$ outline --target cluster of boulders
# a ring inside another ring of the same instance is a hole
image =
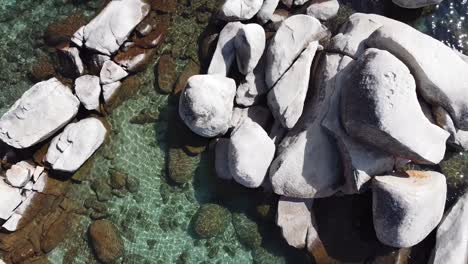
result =
[[[202,137],[217,138],[215,167],[218,177],[228,180],[232,179],[248,188],[264,187],[281,196],[278,206],[277,223],[283,230],[283,235],[291,246],[313,250],[320,242],[319,233],[315,225],[312,207],[313,199],[336,195],[357,194],[372,189],[374,227],[378,238],[384,244],[395,247],[410,247],[419,243],[437,227],[443,217],[447,192],[446,177],[437,171],[404,170],[407,163],[433,165],[442,161],[448,144],[461,151],[468,151],[468,82],[467,78],[468,66],[462,55],[435,39],[401,22],[377,15],[356,13],[350,16],[336,35],[330,38],[330,33],[320,20],[329,19],[338,13],[334,1],[311,1],[310,12],[284,17],[282,22],[272,16],[279,1],[257,1],[226,0],[220,11],[220,18],[228,22],[219,34],[217,46],[206,74],[191,76],[180,97],[179,113],[186,126]],[[238,22],[252,19],[255,15],[260,23],[276,23],[275,32],[268,37],[263,27],[255,23],[245,24]],[[403,6],[415,8],[435,1],[393,1]],[[303,5],[301,1],[282,1],[286,5]],[[464,233],[460,239],[466,243],[468,237]],[[463,252],[454,254],[467,254],[465,246]],[[466,216],[459,224],[467,222]],[[447,250],[442,254],[452,254]]]
[[[0,222],[2,227],[9,231],[15,231],[20,224],[21,219],[36,194],[43,191],[51,174],[70,174],[76,172],[104,142],[108,130],[102,117],[103,105],[108,102],[119,88],[124,78],[141,70],[158,45],[162,41],[164,30],[158,30],[154,17],[146,19],[152,8],[151,4],[143,0],[112,1],[92,20],[86,25],[80,28],[68,41],[57,46],[61,67],[67,68],[65,72],[70,74],[64,77],[73,82],[63,81],[61,77],[56,77],[34,84],[0,119],[0,139],[8,150],[2,160],[2,164],[8,166],[6,172],[0,176]],[[15,155],[19,153],[31,153],[39,147],[47,149],[39,158],[26,155]],[[73,90],[64,83],[74,83]]]

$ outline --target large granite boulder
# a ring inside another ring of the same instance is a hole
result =
[[[52,168],[55,170],[67,172],[73,172],[80,168],[84,163],[100,146],[104,141],[107,131],[103,124],[99,119],[90,117],[79,121],[79,122],[70,124],[65,128],[63,132],[54,138],[51,142],[45,158],[47,162],[51,164]]]
[[[85,47],[96,52],[110,56],[119,50],[120,46],[127,40],[133,30],[146,16],[150,10],[150,6],[145,0],[120,0],[118,1],[110,1],[108,5],[92,20],[84,28],[80,28],[74,36],[74,41],[79,44],[81,43]]]
[[[454,50],[443,43],[427,35],[422,33],[410,26],[403,23],[392,23],[381,27],[371,35],[367,41],[369,46],[389,51],[397,57],[409,67],[416,80],[419,91],[426,101],[432,105],[440,105],[449,113],[458,129],[468,130],[468,84],[468,64],[464,62]],[[446,69],[450,64],[450,70]]]
[[[8,111],[4,114],[0,120],[0,140],[15,148],[26,148],[31,146],[48,138],[65,125],[77,114],[80,102],[72,93],[70,89],[55,78],[53,78],[36,84],[23,94]]]
[[[264,52],[266,41],[265,32],[263,28],[259,25],[254,23],[244,25],[239,31],[235,39],[235,46],[237,62],[238,67],[240,72],[245,75],[252,72],[255,68],[259,62]]]
[[[310,42],[319,40],[323,37],[326,30],[317,19],[306,15],[295,15],[285,20],[281,25],[272,40],[266,52],[266,83],[269,88],[272,88],[276,83],[291,66],[296,59],[309,44]]]
[[[334,140],[320,124],[331,106],[331,101],[334,94],[334,86],[330,86],[325,82],[317,81],[311,94],[311,100],[306,102],[304,109],[304,114],[296,125],[286,136],[282,141],[278,148],[277,155],[270,168],[270,175],[275,193],[289,197],[304,198],[317,198],[330,196],[336,192],[342,180],[342,166],[338,149]],[[340,64],[341,55],[335,54],[325,54],[319,63],[317,76],[322,76],[328,72],[334,71]]]
[[[216,175],[220,178],[225,180],[229,180],[232,179],[232,176],[229,169],[229,145],[230,139],[226,138],[219,138],[217,142],[216,141],[215,152],[215,169]]]
[[[435,5],[440,3],[444,0],[392,0],[392,2],[401,7],[406,8],[414,9],[432,5]]]
[[[236,55],[235,39],[239,31],[243,26],[243,24],[239,22],[232,22],[227,24],[221,31],[219,35],[218,40],[215,51],[212,57],[207,73],[210,74],[219,74],[225,76],[228,74]]]
[[[249,188],[258,188],[263,182],[275,153],[275,146],[273,142],[269,137],[262,127],[248,118],[245,118],[242,122],[233,132],[230,139],[228,149],[228,154],[229,170],[235,181]]]
[[[453,264],[463,264],[468,263],[468,192],[462,196],[451,209],[450,208],[441,222],[437,230],[436,244],[433,253],[432,257],[429,263],[438,264],[450,263]]]
[[[179,111],[179,115],[188,127],[194,132],[205,137],[214,137],[226,133],[230,126],[230,122],[233,108],[233,102],[236,91],[236,85],[233,79],[227,78],[221,75],[216,74],[214,75],[195,75],[189,78],[186,87],[180,96]]]
[[[344,127],[351,136],[363,142],[399,157],[422,163],[437,164],[442,160],[445,152],[445,145],[449,134],[439,127],[433,124],[425,117],[417,98],[415,81],[407,67],[399,60],[389,52],[376,49],[368,49],[352,66],[343,81],[353,87],[353,89],[346,89],[341,96],[341,113]]]
[[[309,81],[312,62],[319,44],[315,41],[309,44],[294,63],[278,81],[268,94],[268,104],[276,120],[280,121],[283,126],[289,129],[293,128],[301,116],[303,111],[304,104],[309,86]]]
[[[384,244],[395,247],[410,247],[417,244],[425,238],[430,232],[436,228],[443,216],[446,198],[447,189],[445,176],[437,172],[429,171],[407,171],[406,173],[399,175],[378,176],[373,179],[373,184],[372,188],[373,196],[373,218],[374,226],[378,239]]]
[[[218,13],[220,18],[226,21],[231,21],[248,20],[254,17],[263,5],[263,0],[225,0]]]

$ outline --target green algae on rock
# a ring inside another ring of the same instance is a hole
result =
[[[183,149],[179,148],[172,148],[169,150],[168,163],[168,175],[171,180],[178,184],[184,184],[191,181],[197,167],[197,163],[199,162],[199,156],[191,156],[186,153]]]
[[[92,223],[89,228],[89,233],[93,247],[93,248],[98,259],[104,263],[112,263],[124,255],[124,243],[122,239],[116,226],[112,222],[104,220],[99,220]]]
[[[259,230],[259,227],[257,223],[244,214],[234,213],[232,217],[232,222],[236,231],[236,234],[240,242],[250,249],[257,249],[261,246],[262,242],[262,236]]]
[[[197,235],[203,238],[208,238],[216,236],[224,232],[230,218],[230,214],[228,210],[221,206],[216,204],[203,204],[200,208],[195,216],[194,223],[194,229]]]

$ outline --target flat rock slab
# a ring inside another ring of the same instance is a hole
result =
[[[401,60],[409,67],[417,82],[419,91],[426,101],[433,105],[439,105],[448,111],[458,129],[468,130],[468,74],[468,64],[462,60],[458,54],[451,48],[439,41],[403,23],[392,23],[381,27],[371,35],[367,41],[369,46],[389,51]]]
[[[312,1],[311,5],[307,8],[306,13],[308,15],[316,18],[320,20],[325,21],[330,19],[336,16],[340,7],[338,0],[315,0],[317,1]]]
[[[115,53],[128,38],[133,29],[146,17],[150,10],[150,6],[143,0],[115,0],[109,2],[109,4],[90,22],[82,29],[81,29],[74,35],[75,41],[80,42],[87,48],[109,56]]]
[[[236,85],[234,80],[220,75],[194,75],[188,79],[186,87],[180,97],[179,110],[179,114],[183,121],[192,131],[201,136],[208,137],[214,137],[226,133],[229,128],[233,109],[233,102],[236,91]]]
[[[229,161],[228,157],[229,145],[230,138],[219,138],[217,142],[216,141],[215,152],[215,167],[216,175],[220,178],[226,180],[231,180],[232,176],[229,169]]]
[[[6,171],[6,181],[13,187],[15,187],[20,188],[25,186],[30,180],[33,176],[33,175],[35,168],[34,166],[25,161],[21,161],[11,166],[11,168]]]
[[[12,147],[20,149],[29,147],[48,138],[65,125],[77,114],[80,101],[72,94],[71,90],[55,78],[53,78],[36,84],[23,94],[0,120],[0,139]]]
[[[447,213],[441,222],[437,230],[436,243],[431,261],[428,263],[439,264],[443,264],[447,263],[456,264],[463,264],[468,263],[468,193],[465,193]]]
[[[52,140],[46,155],[45,159],[52,167],[55,170],[67,172],[73,172],[79,169],[86,161],[100,146],[104,141],[107,131],[103,124],[99,119],[90,117],[79,121],[80,122],[69,124],[62,133],[57,136]]]
[[[368,49],[350,68],[342,82],[354,87],[344,91],[341,96],[341,113],[344,126],[349,135],[362,142],[376,147],[397,157],[408,159],[421,163],[438,164],[442,159],[445,152],[445,145],[449,134],[439,127],[433,124],[425,117],[417,98],[415,81],[407,67],[399,60],[389,52],[376,49]]]
[[[443,216],[446,198],[447,189],[445,176],[437,172],[429,171],[408,171],[404,174],[398,175],[378,176],[373,179],[372,194],[373,192],[373,216],[374,226],[378,239],[383,243],[390,246],[406,248],[416,245],[426,237],[430,232],[436,228]]]

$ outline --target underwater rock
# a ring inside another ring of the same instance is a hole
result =
[[[178,78],[173,91],[173,94],[179,94],[185,87],[189,78],[194,75],[196,75],[200,73],[200,65],[194,61],[190,60]]]
[[[257,65],[262,56],[263,55],[266,43],[265,32],[263,28],[260,25],[253,23],[242,26],[239,30],[236,36],[234,41],[236,53],[237,63],[240,72],[245,75],[253,71]]]
[[[222,206],[215,204],[203,204],[196,213],[194,223],[194,229],[196,234],[202,238],[210,238],[218,235],[223,233],[227,226],[228,222],[230,219],[230,212]]]
[[[84,72],[84,66],[81,58],[79,49],[75,47],[71,47],[67,44],[57,48],[59,61],[60,66],[59,71],[66,76],[73,77],[81,76]]]
[[[378,176],[373,179],[373,185],[372,189],[373,197],[373,220],[377,238],[384,244],[395,247],[410,247],[422,241],[439,223],[442,218],[444,211],[447,189],[445,176],[439,173],[431,171],[406,171],[406,173],[398,175]]]
[[[174,90],[173,89],[178,77],[176,69],[177,64],[176,66],[175,60],[169,55],[165,54],[160,57],[157,67],[158,88],[163,92],[166,93],[170,93]]]
[[[128,76],[128,73],[121,67],[117,64],[111,60],[109,60],[104,62],[100,72],[100,83],[104,85],[107,84],[113,83],[121,80],[127,76]]]
[[[101,92],[101,88],[100,81],[99,77],[91,75],[85,75],[80,77],[75,80],[75,87],[74,87],[76,95],[83,105],[87,110],[99,110],[100,101],[99,100]]]
[[[23,196],[21,194],[21,189],[15,188],[8,184],[2,179],[0,179],[0,219],[2,219],[7,220],[13,213],[17,206],[21,204]]]
[[[58,246],[61,242],[65,240],[66,236],[72,232],[71,227],[72,229],[72,218],[67,212],[62,212],[57,214],[53,214],[52,217],[48,217],[45,224],[44,222],[44,230],[41,239],[41,249],[46,253],[48,253]]]
[[[171,180],[178,184],[184,184],[192,180],[193,176],[195,173],[199,159],[199,156],[191,156],[186,153],[183,149],[179,148],[170,148],[169,152],[168,161],[168,175]]]
[[[302,115],[303,110],[306,97],[309,86],[309,79],[312,62],[318,47],[318,42],[316,41],[310,43],[304,51],[300,54],[298,58],[273,87],[268,94],[268,104],[276,120],[280,121],[283,126],[289,129],[293,128]]]
[[[253,71],[248,73],[238,87],[237,90],[235,99],[237,104],[245,106],[251,106],[258,103],[262,98],[268,91],[265,81],[265,61],[264,57],[262,57]]]
[[[125,187],[126,185],[127,180],[128,176],[124,173],[120,171],[115,170],[111,170],[110,175],[110,179],[109,183],[112,188],[115,189],[121,189]]]
[[[236,90],[236,85],[233,79],[227,78],[220,75],[196,75],[189,78],[185,89],[180,96],[179,109],[179,115],[188,127],[194,132],[201,136],[208,137],[212,137],[224,134],[229,128],[233,106],[233,102]]]
[[[306,13],[308,15],[316,18],[320,20],[325,21],[330,19],[336,16],[340,7],[338,0],[314,0],[316,1],[312,1],[311,5],[307,8]]]
[[[89,228],[89,234],[94,251],[97,259],[107,264],[110,263],[114,263],[118,259],[124,255],[124,243],[118,229],[112,222],[105,220],[99,220],[92,223]]]
[[[52,78],[55,74],[55,69],[49,57],[45,56],[41,56],[33,66],[32,65],[30,79],[35,82],[37,82],[45,80]]]
[[[449,209],[440,224],[437,230],[436,244],[430,261],[428,263],[435,264],[449,263],[454,264],[463,264],[468,262],[468,234],[467,230],[468,220],[468,192],[459,199],[453,207]]]
[[[132,117],[129,121],[130,123],[135,124],[143,125],[146,124],[150,124],[156,122],[159,118],[159,112],[155,111],[151,111],[147,109],[143,109],[136,115]]]
[[[261,234],[259,230],[259,227],[256,222],[252,220],[244,214],[238,213],[232,213],[232,223],[236,232],[237,237],[240,242],[244,245],[250,249],[256,249],[260,248],[263,239]]]
[[[275,145],[261,126],[248,119],[245,119],[233,132],[230,139],[228,149],[228,158],[230,174],[233,176],[234,180],[248,188],[258,188],[263,182],[275,153]]]
[[[466,92],[468,88],[468,75],[464,74],[468,71],[468,64],[463,61],[454,50],[443,43],[429,36],[422,33],[410,26],[403,23],[392,23],[381,27],[370,36],[366,43],[372,47],[387,50],[397,57],[409,67],[417,82],[419,91],[425,100],[432,105],[440,105],[449,113],[453,120],[456,127],[462,130],[468,130],[468,93]],[[450,64],[450,71],[446,68]],[[432,54],[432,56],[427,56],[427,54]]]
[[[102,88],[103,97],[105,102],[105,103],[109,103],[113,96],[121,86],[122,84],[122,82],[118,81],[113,83],[103,85]]]
[[[25,161],[20,161],[12,166],[11,168],[6,171],[6,182],[10,184],[13,188],[14,187],[20,188],[25,186],[31,179],[33,175],[35,168],[34,166]]]
[[[341,113],[343,125],[350,136],[399,157],[422,163],[437,164],[442,160],[445,152],[445,143],[448,137],[448,133],[430,122],[424,115],[417,99],[415,82],[408,68],[394,56],[388,52],[376,49],[368,49],[353,65],[343,82],[353,86],[354,89],[346,89],[341,96]],[[415,135],[419,138],[415,141]]]
[[[263,5],[263,0],[225,0],[218,13],[219,17],[223,20],[228,21],[248,20],[254,17]]]
[[[82,29],[82,35],[83,45],[87,48],[109,56],[115,53],[128,38],[133,29],[143,20],[150,10],[150,6],[144,0],[122,0],[120,1],[110,1],[102,11]],[[80,39],[80,32],[79,31],[73,36],[77,39]]]
[[[272,18],[273,14],[279,3],[279,0],[264,0],[262,6],[256,15],[261,24],[265,24],[266,23]]]
[[[81,13],[75,13],[61,20],[53,22],[53,23],[48,25],[44,33],[44,41],[48,46],[55,47],[67,43],[71,40],[73,35],[80,27],[86,23],[86,17]]]
[[[226,138],[219,138],[217,142],[216,141],[215,152],[215,167],[216,175],[220,178],[226,180],[231,180],[232,176],[229,169],[229,161],[228,157],[229,151],[229,144],[230,139]]]
[[[52,167],[55,170],[67,172],[73,172],[79,169],[86,161],[100,146],[104,141],[107,131],[107,130],[103,124],[99,119],[91,117],[79,121],[79,122],[70,124],[66,127],[63,132],[54,138],[51,142],[46,156],[46,160]]]
[[[234,60],[236,52],[235,51],[235,40],[238,32],[243,26],[243,24],[239,22],[231,22],[226,25],[221,31],[219,35],[218,40],[215,51],[212,57],[207,73],[210,74],[219,74],[225,76],[228,74]]]
[[[266,52],[266,83],[269,88],[272,88],[276,83],[291,66],[295,60],[300,54],[309,44],[310,42],[320,40],[326,30],[317,19],[306,15],[296,15],[287,19],[283,22],[273,38]]]
[[[448,112],[440,106],[435,106],[437,107],[433,107],[433,114],[435,119],[435,123],[445,130],[451,134],[448,140],[449,144],[462,151],[468,151],[468,131],[458,130],[455,125]]]
[[[440,3],[444,0],[392,0],[393,3],[404,8],[409,8],[414,9],[432,5],[435,5]]]
[[[278,204],[276,223],[281,228],[283,237],[284,237],[289,245],[300,249],[306,247],[308,230],[312,224],[312,199],[304,199],[290,198],[282,196],[279,201]]]
[[[68,123],[77,114],[80,101],[72,94],[71,90],[55,78],[54,78],[36,84],[23,94],[8,111],[4,114],[0,120],[0,140],[15,148],[26,148],[31,146],[46,139]]]

